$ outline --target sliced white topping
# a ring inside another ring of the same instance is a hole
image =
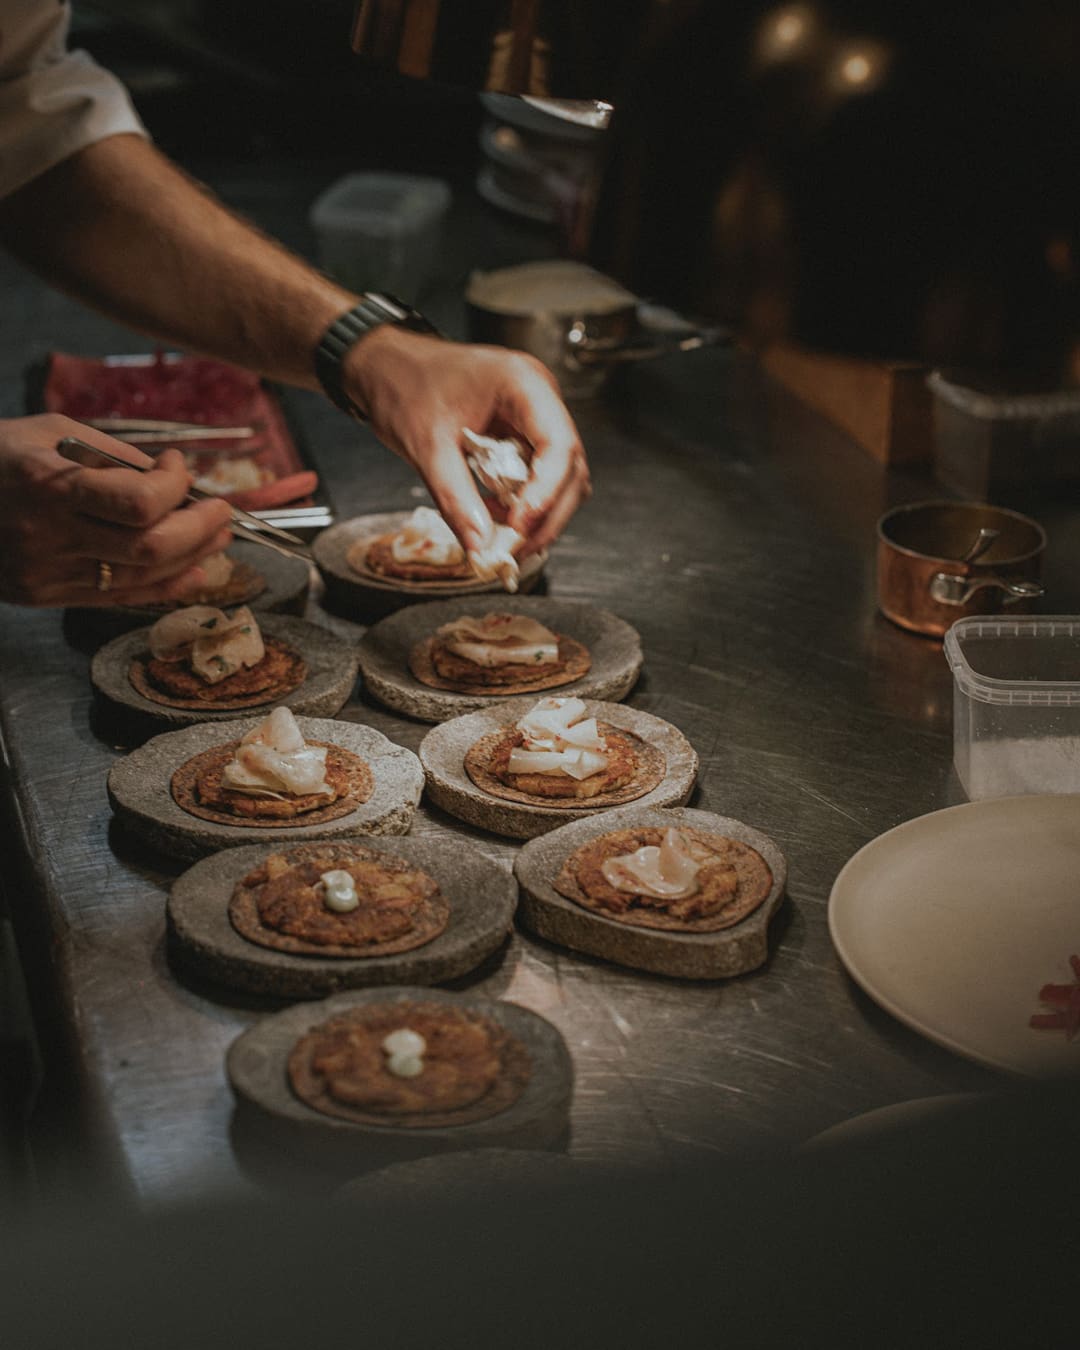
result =
[[[554,640],[555,634],[537,621],[527,616],[502,612],[490,612],[480,617],[465,615],[441,626],[436,630],[439,636],[447,640],[458,638],[490,642],[500,642],[512,639],[526,642],[545,643]]]
[[[220,609],[203,605],[196,605],[179,609],[158,619],[150,629],[148,635],[148,643],[151,654],[156,659],[172,662],[184,660],[193,642],[213,631],[218,625],[225,626],[229,623],[226,614]]]
[[[192,648],[191,661],[193,670],[209,683],[214,684],[242,668],[251,668],[264,658],[265,648],[259,627],[249,608],[241,606],[231,615],[224,626],[218,625],[196,640]]]
[[[661,899],[683,899],[697,893],[699,865],[690,854],[688,840],[678,829],[670,828],[665,831],[660,846],[644,846],[632,853],[607,859],[602,862],[601,871],[607,882],[616,889]]]
[[[387,1035],[381,1043],[381,1048],[387,1056],[387,1069],[398,1077],[411,1078],[418,1076],[423,1070],[423,1055],[428,1047],[425,1039],[417,1033],[406,1028],[402,1028]]]
[[[326,780],[326,747],[307,746],[290,709],[280,707],[243,738],[234,757],[223,769],[222,782],[224,787],[250,795],[279,796],[334,795]]]
[[[508,763],[508,771],[515,774],[528,773],[567,776],[579,781],[601,771],[607,767],[608,759],[606,755],[589,750],[569,749],[559,751],[529,750],[515,746],[511,751]]]
[[[226,787],[243,792],[258,789],[297,796],[333,794],[325,778],[326,747],[306,747],[286,754],[260,744],[240,745],[234,759],[223,770],[222,782]]]
[[[241,606],[229,616],[222,610],[207,606],[189,606],[162,617],[150,629],[148,637],[151,654],[158,659],[173,663],[188,659],[193,670],[208,683],[214,684],[243,667],[251,668],[264,658],[265,649],[259,628],[249,608]]]
[[[581,723],[595,732],[596,728],[594,718],[584,722],[586,706],[582,700],[574,697],[548,697],[540,700],[517,724],[518,729],[524,734],[527,749],[563,749],[567,743],[567,734],[572,726]],[[578,739],[573,743],[579,747],[602,751],[606,747],[598,734],[591,744]]]
[[[536,666],[558,661],[558,644],[515,644],[511,645],[478,643],[461,640],[446,644],[450,651],[479,666],[492,667],[508,665]]]
[[[606,744],[598,729],[595,717],[579,721],[565,728],[560,734],[560,740],[566,746],[589,751],[601,751],[606,748]]]
[[[462,437],[468,447],[467,462],[480,483],[502,504],[509,506],[528,481],[530,471],[524,455],[522,442],[512,439],[499,439],[477,434],[466,428],[462,432]]]
[[[347,913],[359,907],[359,900],[353,876],[345,869],[334,869],[319,875],[323,890],[323,899],[325,907],[335,913]]]
[[[294,715],[288,707],[280,706],[273,710],[268,717],[245,735],[242,740],[242,744],[262,744],[284,753],[289,753],[303,748],[305,744],[303,736]]]
[[[468,557],[474,574],[482,581],[499,579],[505,590],[512,593],[517,591],[520,574],[518,562],[513,552],[514,546],[522,543],[522,536],[510,526],[492,523],[491,532],[482,549],[470,551]]]
[[[524,745],[512,748],[508,764],[509,773],[533,773],[569,776],[579,781],[602,771],[609,763],[606,742],[599,732],[595,718],[585,718],[586,706],[582,700],[570,697],[550,697],[541,700],[516,724],[524,738]]]
[[[418,507],[392,539],[391,552],[395,561],[404,564],[419,562],[435,565],[455,565],[464,561],[465,554],[460,543],[439,512],[431,507]]]
[[[535,665],[558,661],[558,637],[538,622],[523,616],[492,612],[481,618],[466,616],[441,626],[436,633],[448,650],[478,665],[489,667],[510,664]]]

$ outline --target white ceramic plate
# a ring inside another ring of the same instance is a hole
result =
[[[1080,1072],[1080,1036],[1068,1042],[1063,1031],[1031,1030],[1029,1015],[1044,1010],[1037,997],[1043,983],[1070,981],[1069,955],[1080,951],[1080,795],[1028,796],[979,801],[932,813],[904,823],[866,845],[845,866],[834,883],[829,904],[829,930],[844,966],[868,995],[899,1020],[944,1047],[991,1067],[1034,1076]]]

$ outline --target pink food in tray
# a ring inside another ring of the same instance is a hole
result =
[[[248,439],[182,445],[196,476],[207,473],[222,459],[242,456],[258,465],[260,484],[243,490],[222,492],[226,500],[249,511],[308,501],[318,485],[317,475],[304,465],[276,398],[255,374],[210,358],[156,354],[152,356],[89,358],[56,352],[50,356],[44,392],[44,410],[62,413],[76,420],[90,421],[102,418],[142,418],[210,426],[253,426],[256,435]]]

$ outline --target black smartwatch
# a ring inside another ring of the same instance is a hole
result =
[[[315,373],[327,397],[340,409],[358,420],[366,420],[366,413],[353,402],[344,390],[343,363],[345,355],[352,346],[368,333],[385,324],[394,324],[416,332],[438,335],[438,330],[422,314],[389,294],[369,292],[364,294],[358,304],[335,320],[324,333],[315,351]]]

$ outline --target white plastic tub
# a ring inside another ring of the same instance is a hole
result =
[[[355,173],[338,180],[315,200],[310,211],[310,221],[317,237],[320,266],[353,291],[377,290],[388,292],[408,302],[415,302],[432,276],[440,244],[443,219],[450,203],[450,188],[437,178],[393,173]]]
[[[973,799],[1033,793],[1080,793],[1080,616],[1056,616],[1013,620],[972,617],[959,620],[946,634],[944,649],[954,677],[954,763],[968,796]]]

